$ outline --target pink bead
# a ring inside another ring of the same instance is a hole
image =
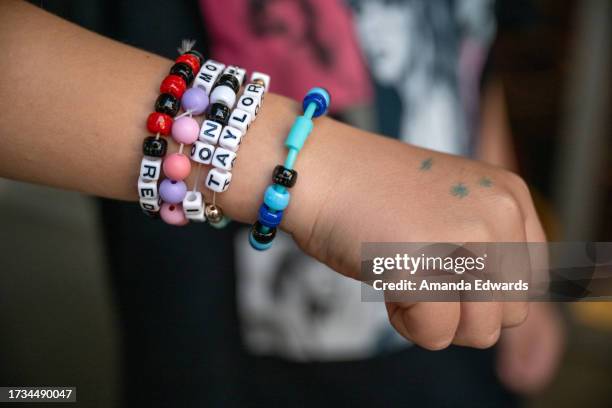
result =
[[[194,143],[198,139],[199,131],[199,127],[198,122],[194,119],[188,116],[184,116],[174,121],[172,128],[172,137],[177,143],[190,144]]]
[[[189,159],[183,154],[177,153],[173,153],[166,158],[163,162],[163,170],[166,177],[173,180],[180,181],[186,179],[189,175],[191,171],[191,164]]]
[[[178,226],[183,226],[187,224],[189,220],[185,217],[181,204],[173,204],[165,203],[161,206],[160,215],[162,220],[168,224]]]

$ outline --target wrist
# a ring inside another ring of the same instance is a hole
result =
[[[272,172],[275,166],[284,163],[287,151],[284,143],[296,117],[302,113],[297,103],[286,98],[269,94],[257,119],[248,131],[240,148],[240,154],[234,166],[232,183],[227,191],[217,196],[217,200],[227,216],[239,222],[252,223],[257,220],[257,214],[263,198],[264,191],[272,183]],[[291,201],[284,213],[281,228],[291,234],[303,234],[310,230],[322,201],[327,183],[322,176],[326,164],[319,163],[317,149],[312,147],[321,144],[314,140],[322,135],[316,128],[328,120],[318,117],[315,121],[315,130],[307,140],[304,152],[299,155],[295,167],[299,175],[297,184],[291,189]]]

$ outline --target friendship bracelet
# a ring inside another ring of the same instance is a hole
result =
[[[305,114],[297,117],[285,141],[285,146],[289,149],[284,165],[277,165],[272,173],[273,184],[267,187],[264,194],[264,201],[258,212],[258,219],[252,227],[249,236],[249,243],[256,250],[263,251],[270,248],[276,235],[277,228],[281,223],[284,211],[290,203],[290,194],[288,190],[296,184],[298,173],[293,168],[298,155],[314,126],[312,119],[324,115],[328,110],[331,99],[328,91],[322,88],[313,88],[305,95],[302,106]]]
[[[160,185],[160,195],[164,202],[160,212],[161,218],[168,224],[181,226],[188,222],[182,204],[187,196],[187,186],[184,181],[191,172],[191,162],[183,152],[184,145],[190,145],[197,140],[199,132],[199,123],[192,116],[203,114],[209,105],[209,98],[205,91],[199,88],[191,88],[184,93],[181,102],[185,112],[175,119],[171,133],[173,138],[179,145],[179,152],[171,155],[163,163],[164,174],[168,177]]]
[[[148,136],[143,143],[143,156],[138,186],[141,209],[150,216],[159,216],[168,224],[179,226],[185,225],[190,221],[203,222],[208,220],[211,226],[221,228],[230,222],[216,202],[216,194],[226,191],[231,181],[233,168],[238,149],[248,129],[258,114],[269,86],[270,76],[255,71],[239,98],[239,94],[246,77],[246,70],[235,66],[228,66],[213,60],[204,61],[203,55],[189,48],[194,44],[187,44],[161,85],[160,94],[155,104],[155,110],[147,119],[147,129],[156,136]],[[185,181],[191,172],[191,162],[183,152],[185,145],[191,145],[189,157],[197,163],[198,167],[192,191],[188,191]],[[204,186],[213,192],[212,201],[207,204],[205,198],[198,188],[202,164],[211,166],[203,182]],[[171,136],[179,145],[179,151],[165,157],[168,148],[167,141],[160,136]],[[200,126],[194,117],[206,113],[206,118]],[[162,170],[166,178],[157,184],[161,177]],[[185,112],[177,116],[182,105]]]
[[[143,152],[144,156],[141,162],[138,184],[139,202],[142,209],[148,216],[157,216],[162,208],[162,188],[156,184],[161,176],[162,162],[167,150],[167,141],[161,137],[170,135],[173,124],[173,118],[180,109],[180,100],[189,84],[194,80],[195,72],[199,71],[204,59],[201,53],[191,49],[192,43],[188,42],[183,44],[183,48],[171,69],[160,85],[160,94],[155,103],[155,112],[151,113],[147,120],[147,129],[156,136],[147,136],[143,142]],[[172,159],[167,171],[175,176],[179,176],[185,173],[185,161],[180,159]],[[164,172],[166,172],[166,165],[164,165]]]
[[[221,132],[207,132],[204,128],[212,124],[204,122],[200,140],[210,143],[201,147],[209,149],[218,142],[218,147],[213,147],[214,151],[210,163],[213,167],[208,173],[204,182],[205,187],[213,191],[213,198],[212,203],[206,206],[206,215],[210,225],[216,228],[223,228],[230,222],[229,218],[224,215],[222,210],[216,203],[216,194],[226,191],[232,179],[232,171],[238,149],[250,125],[255,119],[263,102],[264,93],[269,88],[270,76],[255,71],[251,76],[251,81],[246,87],[238,102],[238,106],[227,115],[229,111],[224,110],[222,116],[215,112],[213,103],[211,120],[223,125]],[[225,72],[211,95],[211,103],[215,95],[228,94],[225,99],[218,98],[213,101],[216,103],[220,103],[233,108],[238,92],[229,93],[227,89],[236,90],[232,83],[224,82]]]
[[[201,71],[207,75],[201,75],[202,86],[211,89],[210,106],[207,119],[203,121],[198,138],[192,145],[190,157],[198,166],[196,177],[192,191],[187,194],[183,202],[183,209],[187,219],[202,222],[208,220],[211,227],[222,228],[230,222],[229,218],[224,216],[222,210],[216,203],[216,194],[226,191],[232,179],[232,171],[238,149],[253,118],[250,113],[241,111],[233,108],[246,75],[246,71],[240,67],[229,66],[223,70],[223,65],[214,61],[207,61]],[[260,82],[252,86],[248,85],[245,93],[254,96],[252,105],[256,106],[258,111],[264,91],[269,84],[269,76],[255,72],[252,76],[252,81],[256,79]],[[213,192],[211,203],[206,204],[203,195],[198,190],[198,182],[202,165],[212,165],[204,180],[205,187]],[[223,71],[216,81],[214,72],[220,72]],[[198,86],[197,80],[193,87]]]

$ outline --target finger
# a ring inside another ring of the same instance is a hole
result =
[[[421,302],[408,307],[399,307],[389,302],[388,306],[389,318],[391,323],[397,331],[409,340],[422,347],[429,350],[440,350],[449,346],[452,342],[459,322],[460,314],[460,304],[457,302]]]
[[[503,305],[499,302],[462,302],[461,307],[460,320],[455,337],[454,344],[482,349],[491,347],[498,341],[501,330]]]
[[[506,328],[509,327],[513,327],[521,325],[526,319],[528,315],[529,309],[529,302],[503,302],[502,321],[502,327]]]

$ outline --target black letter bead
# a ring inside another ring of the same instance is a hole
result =
[[[219,123],[224,126],[227,125],[231,113],[229,108],[221,103],[215,103],[210,106],[210,109],[208,115],[208,119]]]
[[[195,56],[199,59],[200,65],[203,65],[205,61],[204,55],[199,52],[200,51],[194,50],[193,49],[186,52],[184,53],[186,54],[190,54]]]
[[[262,244],[266,244],[272,241],[275,237],[277,228],[269,228],[267,232],[262,232],[262,229],[265,227],[258,221],[252,226],[251,233],[254,239],[258,242]]]
[[[195,75],[191,67],[184,63],[175,63],[170,70],[170,74],[178,75],[183,78],[188,86],[194,79]]]
[[[158,157],[164,157],[166,153],[167,149],[167,141],[161,137],[157,138],[154,136],[150,136],[145,138],[143,142],[143,154],[147,156]]]
[[[274,169],[273,174],[273,182],[287,188],[291,188],[295,185],[297,180],[298,174],[295,170],[288,169],[281,165],[277,165]]]
[[[224,85],[229,87],[234,91],[237,95],[240,89],[240,83],[238,79],[238,78],[233,75],[229,74],[223,74],[219,79],[216,84],[215,86],[220,86]]]
[[[168,115],[172,117],[176,116],[176,115],[180,109],[180,103],[178,99],[174,96],[167,93],[162,93],[157,99],[155,104],[155,108],[156,112],[163,113]]]

